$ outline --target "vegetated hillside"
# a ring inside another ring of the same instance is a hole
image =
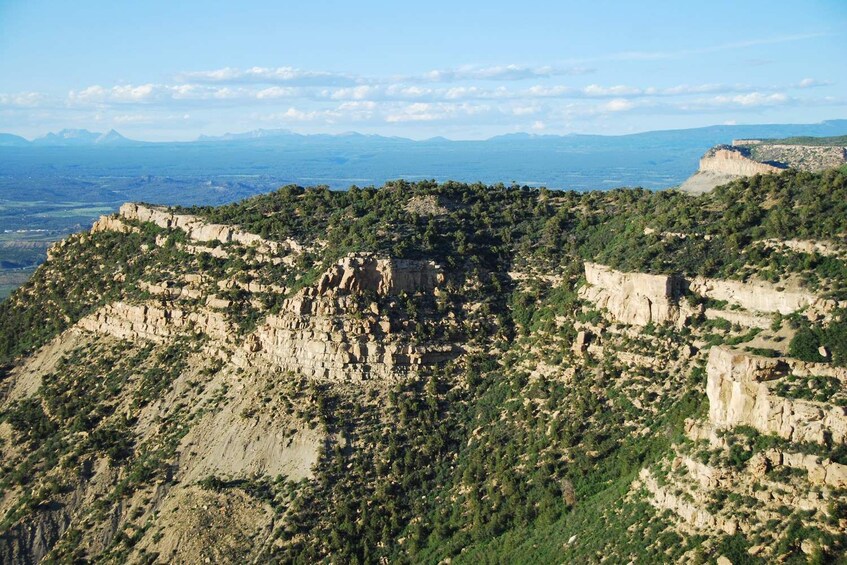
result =
[[[713,561],[722,555],[736,562],[843,560],[847,538],[847,263],[847,173],[832,170],[814,174],[795,171],[743,179],[701,196],[639,190],[575,193],[506,186],[393,182],[382,188],[339,191],[291,186],[226,207],[175,209],[133,204],[55,246],[31,280],[0,305],[0,514],[1,561],[212,562],[600,562]]]

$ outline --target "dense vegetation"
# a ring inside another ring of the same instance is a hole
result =
[[[629,492],[640,469],[658,462],[682,439],[685,420],[705,414],[703,363],[682,371],[673,368],[693,331],[700,331],[704,347],[720,343],[740,345],[760,333],[734,331],[730,322],[697,320],[697,328],[647,327],[639,337],[619,336],[606,345],[661,357],[668,366],[632,369],[588,355],[575,364],[570,349],[581,323],[602,323],[602,315],[576,297],[584,260],[596,261],[627,271],[781,280],[797,275],[826,297],[847,300],[847,264],[842,257],[803,253],[761,243],[768,239],[830,239],[847,231],[847,172],[791,172],[739,180],[702,196],[632,189],[585,193],[552,191],[518,186],[396,181],[378,189],[353,187],[346,192],[291,186],[232,205],[186,209],[213,222],[232,224],[271,240],[295,240],[310,247],[293,266],[266,264],[259,271],[248,257],[187,253],[180,235],[146,225],[129,234],[102,233],[76,236],[0,307],[0,388],[17,361],[99,306],[114,300],[154,300],[139,284],[197,270],[215,279],[285,283],[291,293],[312,282],[330,263],[352,251],[373,251],[399,258],[428,258],[442,264],[450,279],[439,298],[404,296],[385,306],[411,321],[417,339],[459,341],[467,354],[400,383],[355,387],[337,383],[308,383],[291,375],[274,375],[283,391],[270,386],[262,401],[327,434],[313,480],[295,484],[280,477],[206,477],[195,484],[211,493],[239,492],[270,506],[278,518],[262,562],[400,562],[595,561],[673,561],[705,549],[703,536],[676,534],[669,518]],[[192,367],[188,356],[202,357],[202,338],[165,345],[90,345],[66,351],[57,371],[45,374],[34,397],[12,403],[0,418],[31,454],[3,466],[2,491],[26,493],[0,525],[5,531],[52,496],[70,493],[71,481],[38,482],[37,478],[57,466],[72,471],[100,456],[121,473],[109,496],[87,515],[93,523],[104,519],[144,485],[172,485],[178,442],[203,411],[214,411],[228,390],[205,394],[203,378],[213,379],[223,364],[209,358]],[[797,358],[847,366],[847,321],[840,311],[828,325],[790,319],[797,331],[789,350]],[[219,295],[232,300],[225,313],[243,335],[280,306],[281,297],[264,296],[258,307],[243,290],[231,289]],[[133,431],[137,413],[173,392],[173,384],[186,371],[194,371],[175,408],[156,414],[156,441],[140,442]],[[838,382],[822,378],[783,385],[785,397],[826,400],[836,395]],[[743,536],[727,535],[708,546],[709,551],[756,563]],[[112,538],[104,560],[122,560],[145,533],[142,528]],[[59,561],[81,559],[73,531],[54,554]],[[786,559],[801,559],[799,526],[784,536]],[[738,467],[749,460],[753,449],[733,454]],[[569,366],[568,377],[538,368]],[[439,322],[450,314],[458,326],[447,331]],[[833,537],[832,547],[843,548],[845,540]],[[509,272],[528,275],[523,284]]]

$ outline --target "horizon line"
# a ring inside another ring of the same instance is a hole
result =
[[[392,139],[416,142],[423,142],[435,140],[442,140],[450,142],[482,142],[510,136],[526,136],[536,138],[556,138],[581,136],[602,137],[622,137],[650,133],[696,130],[720,127],[744,127],[792,125],[820,125],[831,122],[847,121],[847,117],[830,118],[815,122],[729,123],[718,123],[702,126],[682,128],[648,129],[632,132],[615,134],[580,132],[556,133],[545,133],[525,131],[508,132],[483,138],[452,138],[442,135],[416,138],[399,135],[388,135],[377,133],[365,133],[353,130],[338,132],[323,132],[303,133],[286,128],[259,128],[238,132],[226,132],[222,134],[201,134],[192,139],[148,140],[126,137],[113,127],[104,132],[90,130],[86,128],[63,128],[57,131],[49,131],[39,136],[31,138],[11,131],[1,131],[0,135],[11,135],[32,143],[66,131],[84,132],[93,135],[104,136],[113,132],[127,141],[148,144],[190,143],[224,141],[250,141],[249,136],[242,139],[221,139],[227,136],[245,136],[252,133],[264,132],[303,137],[325,136],[340,137],[356,135],[366,137]],[[262,139],[258,137],[251,139]]]

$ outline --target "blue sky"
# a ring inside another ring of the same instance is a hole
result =
[[[474,139],[512,132],[613,134],[727,123],[800,123],[847,117],[845,75],[847,55],[847,0],[683,2],[679,1],[443,2],[341,2],[316,0],[306,3],[251,1],[80,1],[0,0],[0,130],[31,138],[61,128],[116,129],[131,138],[154,140],[189,140],[201,135],[282,127],[303,133],[356,131],[419,138],[441,135],[455,139]]]

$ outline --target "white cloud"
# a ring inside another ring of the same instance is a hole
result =
[[[828,86],[833,83],[830,81],[823,81],[812,78],[805,78],[791,86],[798,88],[808,88],[824,86]]]
[[[752,92],[734,96],[715,96],[710,101],[717,105],[735,105],[749,107],[765,106],[782,105],[788,103],[790,99],[785,93],[778,93],[766,94],[759,92]]]
[[[635,107],[635,103],[630,100],[626,99],[622,99],[614,99],[601,105],[601,109],[606,111],[613,112],[621,112],[629,110]]]
[[[389,113],[384,117],[387,123],[436,121],[456,118],[462,116],[471,116],[485,112],[491,109],[488,105],[477,105],[466,103],[459,104],[451,103],[428,103],[419,102],[406,105]]]
[[[475,80],[496,81],[515,81],[536,78],[548,78],[560,76],[573,76],[591,73],[595,69],[578,66],[528,66],[511,64],[507,65],[484,67],[476,67],[468,66],[452,69],[433,70],[418,76],[406,77],[406,80],[422,82],[451,82]]]
[[[609,87],[605,87],[595,84],[590,84],[581,91],[588,96],[604,97],[613,96],[630,96],[644,94],[642,89],[624,85],[617,85]]]
[[[108,88],[97,85],[90,86],[80,91],[69,91],[68,98],[69,103],[84,104],[117,103],[148,103],[164,97],[169,97],[167,87],[152,84],[134,85],[119,85]]]
[[[42,94],[37,92],[19,92],[21,93],[5,94],[0,92],[0,106],[25,107],[33,107],[38,105],[45,100],[46,97]]]
[[[359,85],[359,86],[343,88],[328,93],[331,99],[340,100],[362,100],[378,94],[378,90],[374,87],[366,85]]]
[[[255,93],[255,97],[260,100],[286,98],[291,98],[297,96],[298,90],[288,87],[273,86],[261,90]]]
[[[419,86],[408,86],[400,84],[392,84],[385,89],[385,93],[389,96],[395,96],[401,98],[419,98],[433,95],[435,91],[432,89]]]
[[[346,74],[318,71],[304,70],[286,66],[274,68],[254,67],[247,69],[227,68],[205,71],[194,71],[181,73],[176,78],[181,82],[243,84],[244,83],[269,84],[283,84],[295,86],[341,86],[357,84],[358,80]]]
[[[523,116],[532,115],[537,113],[542,109],[538,106],[515,106],[511,108],[512,115],[513,114],[516,116]]]

